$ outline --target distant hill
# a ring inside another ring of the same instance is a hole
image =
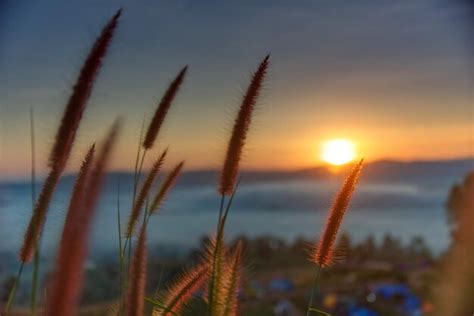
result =
[[[363,175],[363,181],[376,182],[385,182],[389,181],[406,183],[412,181],[419,183],[424,181],[432,183],[436,179],[446,181],[454,181],[462,179],[467,173],[474,170],[474,159],[458,159],[454,160],[424,161],[405,162],[390,160],[384,160],[367,163],[364,168]],[[324,180],[334,178],[335,171],[325,166],[321,166],[313,168],[290,171],[245,171],[241,174],[245,182],[277,181],[292,180],[311,179]],[[213,170],[202,170],[200,171],[191,171],[184,173],[180,180],[180,185],[214,184],[218,181],[219,171]],[[336,174],[346,174],[351,167],[349,166],[339,167]]]
[[[367,163],[364,167],[362,181],[375,182],[400,182],[405,183],[413,181],[419,184],[424,182],[431,183],[439,181],[445,184],[448,182],[459,181],[469,172],[474,170],[474,158],[467,158],[463,159],[415,161],[407,162],[392,160],[383,160]],[[306,179],[325,180],[334,178],[335,174],[340,175],[346,174],[351,166],[340,167],[336,172],[326,165],[313,168],[289,171],[245,171],[240,174],[246,183],[257,182],[285,181]],[[212,184],[216,184],[218,180],[219,174],[219,170],[196,170],[184,172],[179,181],[179,186],[188,186]],[[122,185],[126,186],[132,182],[133,173],[129,172],[111,172],[108,176],[108,180],[109,184],[116,184],[118,180]],[[66,184],[74,181],[75,174],[70,174],[63,177],[62,182]],[[27,181],[4,182],[3,184],[11,185],[15,183],[19,185],[24,184]]]

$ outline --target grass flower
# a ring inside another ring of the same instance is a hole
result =
[[[146,244],[146,228],[144,224],[142,226],[134,255],[131,263],[125,305],[127,316],[142,316],[144,311],[146,280],[147,253]]]
[[[129,237],[133,234],[134,227],[140,215],[141,210],[157,175],[160,169],[164,162],[165,158],[167,154],[167,148],[155,162],[152,167],[133,205],[129,220],[127,229],[126,236]]]
[[[184,165],[184,160],[177,165],[173,168],[164,181],[159,190],[155,196],[149,209],[149,214],[151,215],[155,213],[159,208],[163,201],[166,196],[171,189],[180,174],[182,169]]]
[[[83,162],[78,175],[76,181],[70,201],[57,256],[56,262],[56,266],[48,297],[48,306],[47,304],[48,315],[73,315],[80,291],[81,285],[81,273],[77,273],[82,270],[81,263],[81,259],[84,255],[82,245],[77,244],[81,238],[77,238],[81,234],[84,212],[81,204],[85,197],[87,187],[91,172],[95,148],[93,145],[89,150]]]
[[[363,163],[363,159],[355,165],[346,179],[343,186],[339,192],[331,209],[319,242],[310,255],[310,261],[318,265],[316,276],[311,293],[310,299],[306,315],[309,316],[312,310],[313,311],[326,314],[312,306],[314,295],[322,268],[330,266],[333,262],[334,256],[334,248],[337,234],[350,201],[359,179]]]
[[[211,274],[209,281],[207,293],[207,299],[209,307],[209,311],[211,315],[220,316],[224,309],[224,303],[226,295],[225,286],[225,267],[227,251],[224,241],[224,235],[222,231],[216,238],[211,239],[205,251],[205,261],[208,263]]]
[[[67,217],[62,236],[51,290],[49,292],[46,310],[46,315],[59,315],[64,316],[75,315],[76,306],[78,302],[79,295],[82,288],[82,277],[83,265],[86,258],[88,247],[90,230],[95,211],[95,207],[99,197],[104,180],[106,168],[112,152],[120,127],[120,122],[118,119],[110,129],[100,150],[95,163],[89,171],[93,153],[93,147],[89,152],[83,164],[88,169],[82,169],[80,173],[71,199]]]
[[[363,160],[361,160],[358,164],[354,166],[351,172],[345,181],[342,188],[339,192],[331,209],[323,231],[322,235],[318,244],[315,248],[311,256],[310,260],[322,267],[326,267],[331,265],[333,257],[335,243],[338,231],[346,211],[360,176]]]
[[[196,291],[202,288],[208,278],[208,265],[204,263],[184,272],[179,278],[170,285],[166,294],[163,299],[163,305],[166,307],[162,310],[155,309],[152,316],[168,316],[179,315],[183,310]]]
[[[233,253],[227,263],[225,270],[224,285],[223,306],[223,316],[236,316],[238,311],[238,293],[240,286],[241,279],[242,261],[242,243],[239,241]]]
[[[52,169],[63,170],[71,151],[79,125],[94,84],[115,32],[122,10],[120,9],[105,26],[90,51],[83,65],[68,102],[58,130],[56,136],[54,145],[49,158],[49,163]]]
[[[235,120],[231,137],[228,143],[226,155],[222,171],[218,190],[221,195],[231,195],[236,182],[239,164],[249,128],[258,97],[266,74],[269,63],[269,55],[267,55],[260,64],[253,76],[242,101],[238,114]]]
[[[27,228],[19,254],[20,262],[30,262],[39,239],[46,219],[48,208],[60,176],[63,171],[69,157],[80,122],[96,78],[111,41],[121,13],[120,9],[105,26],[90,52],[82,68],[66,107],[64,114],[57,132],[54,145],[49,158],[49,162],[51,169],[46,179]]]
[[[143,141],[143,147],[147,150],[152,148],[160,129],[175,97],[181,86],[188,68],[188,66],[184,66],[173,81],[169,85],[165,93],[160,101],[153,117],[148,127],[147,132]]]

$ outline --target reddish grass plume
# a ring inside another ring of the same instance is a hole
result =
[[[155,141],[163,123],[172,103],[184,80],[184,78],[188,68],[188,66],[184,66],[178,74],[175,79],[171,82],[162,98],[161,99],[159,104],[150,123],[142,145],[147,150],[152,148]]]
[[[108,49],[121,14],[121,10],[118,11],[105,26],[90,52],[82,68],[66,107],[65,111],[56,135],[54,144],[50,155],[49,162],[51,169],[47,177],[30,219],[19,254],[19,258],[21,262],[30,262],[41,234],[46,218],[50,202],[60,177],[68,160],[81,119],[92,90],[94,83]]]
[[[203,287],[207,280],[209,275],[208,265],[207,263],[203,263],[185,272],[173,283],[169,287],[166,295],[163,299],[164,310],[155,309],[152,316],[167,316],[180,315],[188,302],[192,297],[194,293]]]
[[[146,226],[142,224],[142,226],[134,255],[131,264],[129,275],[127,291],[125,303],[126,315],[129,316],[142,316],[144,311],[146,280],[147,270],[146,272],[147,262],[146,235]]]
[[[355,165],[346,179],[341,190],[339,192],[331,209],[318,245],[314,249],[310,257],[310,261],[314,262],[322,267],[326,267],[332,265],[334,254],[334,246],[338,231],[360,176],[361,170],[362,170],[363,160],[359,160],[361,161]]]
[[[182,169],[184,165],[184,161],[182,161],[173,168],[170,172],[167,177],[164,181],[159,190],[155,196],[149,210],[149,214],[153,214],[158,210],[164,199],[176,181],[181,172]]]
[[[55,270],[51,284],[48,293],[47,315],[71,315],[75,314],[75,307],[77,303],[82,281],[81,274],[81,259],[84,255],[84,248],[80,243],[80,237],[84,215],[86,211],[82,207],[82,202],[85,198],[87,186],[91,172],[95,148],[93,145],[89,150],[83,162],[77,177],[70,201],[57,256]]]
[[[220,179],[218,190],[221,195],[231,195],[235,184],[243,149],[247,136],[252,117],[252,114],[255,108],[269,64],[269,55],[267,55],[260,64],[258,68],[253,75],[243,99],[237,116],[235,120],[231,137],[228,143],[226,155]]]
[[[134,228],[140,216],[141,210],[152,186],[159,171],[164,162],[168,150],[166,148],[159,158],[155,162],[150,170],[146,179],[142,186],[142,187],[135,201],[130,215],[126,233],[126,236],[129,237],[133,234]]]

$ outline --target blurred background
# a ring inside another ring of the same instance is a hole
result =
[[[336,264],[322,274],[317,300],[322,309],[336,315],[430,315],[436,310],[432,289],[439,280],[439,268],[452,247],[459,220],[459,204],[474,185],[474,108],[472,101],[474,3],[468,0],[372,1],[192,1],[4,1],[0,2],[0,300],[5,301],[17,268],[17,252],[31,212],[31,182],[30,109],[34,109],[37,168],[41,185],[58,120],[81,63],[103,22],[119,7],[124,7],[123,17],[80,130],[67,175],[62,178],[52,204],[44,234],[41,253],[45,263],[40,282],[48,280],[77,168],[85,148],[104,135],[106,123],[119,114],[125,118],[125,128],[115,153],[94,224],[83,296],[84,315],[105,315],[118,293],[118,237],[116,210],[119,203],[125,223],[131,206],[136,147],[144,117],[149,117],[169,81],[183,65],[189,64],[189,75],[167,119],[158,144],[149,157],[155,156],[168,145],[171,151],[165,170],[181,159],[186,159],[185,171],[158,215],[151,218],[149,234],[149,291],[154,291],[199,257],[202,244],[215,228],[220,199],[216,189],[231,121],[251,71],[265,54],[272,53],[270,70],[244,156],[242,179],[229,219],[226,238],[230,242],[244,240],[247,267],[241,293],[242,315],[304,315],[314,272],[306,250],[318,239],[334,197],[354,161],[364,156],[366,163],[360,182],[342,227]],[[28,305],[29,268],[18,292],[19,305]]]

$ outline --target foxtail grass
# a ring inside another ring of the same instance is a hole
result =
[[[83,164],[84,169],[79,173],[78,179],[72,195],[68,212],[58,252],[54,277],[49,291],[46,307],[46,315],[60,315],[64,316],[75,315],[79,297],[82,287],[82,272],[88,249],[90,229],[95,212],[96,205],[102,188],[108,163],[117,139],[121,124],[121,120],[116,120],[110,129],[97,155],[95,162],[91,165],[94,149],[91,148]]]
[[[225,253],[224,246],[224,235],[226,218],[234,197],[237,186],[237,177],[241,158],[255,107],[262,88],[269,64],[269,54],[261,62],[259,66],[252,76],[250,83],[244,95],[234,122],[232,133],[229,140],[217,190],[221,194],[221,199],[217,224],[217,234],[212,255],[208,292],[208,315],[215,316],[219,315],[222,310],[224,295],[222,284],[222,277],[224,266]],[[224,208],[226,195],[231,197],[227,204]]]
[[[353,167],[350,173],[347,177],[341,189],[337,195],[329,214],[319,242],[313,249],[309,259],[313,263],[317,265],[316,277],[314,281],[306,316],[309,316],[312,310],[320,313],[322,312],[312,307],[314,293],[316,290],[322,268],[330,266],[333,262],[335,243],[338,231],[348,207],[354,191],[358,182],[362,168],[363,162],[363,158]]]
[[[210,276],[208,286],[208,294],[207,299],[209,311],[209,315],[220,315],[223,309],[225,293],[224,290],[224,282],[225,260],[227,253],[224,236],[225,232],[225,225],[228,214],[240,183],[240,178],[239,178],[228,201],[222,216],[219,221],[218,229],[216,237],[210,240],[210,242],[206,249],[205,258],[210,267]],[[225,208],[221,203],[221,210]]]
[[[24,237],[23,243],[19,253],[19,258],[21,262],[26,263],[30,262],[36,248],[37,243],[38,243],[42,228],[44,224],[51,199],[56,186],[59,180],[60,173],[57,169],[52,169],[44,182],[42,190],[35,205],[35,208]]]
[[[236,316],[238,312],[238,292],[240,287],[242,267],[242,244],[240,240],[237,244],[235,249],[228,261],[225,268],[224,286],[223,303],[223,309],[222,316]]]
[[[212,315],[220,316],[223,310],[225,295],[225,267],[227,252],[226,246],[224,242],[224,233],[222,232],[215,238],[211,238],[206,250],[205,257],[206,261],[209,265],[211,274],[209,281],[207,293],[208,295],[207,299],[209,310],[209,314]]]
[[[120,8],[105,26],[90,51],[83,65],[78,78],[74,86],[58,130],[56,136],[54,145],[49,158],[49,164],[51,168],[61,170],[64,168],[69,157],[81,119],[92,91],[94,84],[115,32],[122,11]]]
[[[240,162],[244,146],[254,110],[258,99],[269,64],[269,55],[267,55],[260,64],[258,68],[253,75],[242,101],[236,118],[234,122],[233,130],[230,139],[228,143],[226,155],[220,179],[220,183],[218,189],[219,193],[224,196],[231,195],[236,181]]]
[[[136,188],[138,184],[141,172],[145,158],[147,153],[153,146],[157,138],[163,124],[165,120],[167,114],[184,80],[184,78],[188,68],[188,66],[184,66],[178,74],[170,84],[162,97],[148,126],[147,131],[143,140],[141,144],[143,148],[143,153],[140,160],[141,160],[136,175],[134,184]],[[135,199],[135,195],[136,189],[134,190],[134,194],[133,198]],[[140,155],[140,149],[139,147],[138,158]]]
[[[343,186],[339,192],[331,209],[318,245],[315,247],[310,259],[314,263],[322,267],[329,267],[332,263],[334,252],[334,247],[338,232],[348,206],[359,179],[362,168],[363,160],[362,160],[357,164],[355,165],[343,184]]]
[[[158,309],[154,309],[152,316],[167,316],[180,315],[186,307],[189,300],[193,297],[194,293],[203,287],[209,276],[209,269],[207,263],[202,263],[189,270],[185,271],[182,275],[169,286],[166,294],[162,299],[162,303],[163,307]]]
[[[33,107],[30,110],[30,129],[31,151],[31,194],[32,210],[34,210],[35,203],[36,199],[36,156],[35,135],[34,112]],[[37,300],[37,295],[39,278],[40,260],[40,250],[37,244],[34,256],[34,265],[32,277],[31,289],[30,308],[31,312],[31,316],[36,316]]]
[[[142,145],[145,150],[150,150],[153,146],[167,114],[175,97],[179,90],[184,80],[184,78],[188,68],[188,66],[184,66],[175,78],[169,85],[166,91],[160,101],[152,119],[148,127],[147,132],[143,141]]]
[[[60,176],[69,158],[70,154],[81,119],[92,90],[95,80],[100,69],[116,28],[121,11],[120,9],[105,26],[85,61],[68,102],[56,136],[54,145],[50,155],[49,162],[51,169],[39,197],[29,223],[19,255],[21,262],[27,262],[31,261],[33,253],[42,231],[47,214],[48,207]]]
[[[139,146],[137,154],[137,158],[135,166],[135,172],[133,190],[133,197],[132,204],[136,203],[135,202],[137,189],[139,181],[140,181],[141,173],[147,152],[152,148],[157,138],[159,132],[162,126],[173,101],[183,82],[188,66],[185,66],[170,84],[162,97],[159,103],[152,119],[149,124],[143,142],[142,139],[142,132],[140,136],[140,143],[143,148],[143,152],[141,155],[141,147]],[[128,245],[128,260],[130,263],[131,249],[131,243],[130,241],[131,237],[127,237],[124,248],[124,253]]]
[[[82,245],[78,245],[79,241],[78,235],[81,233],[84,211],[81,203],[85,198],[87,186],[91,175],[95,150],[95,144],[89,150],[85,157],[77,177],[70,201],[58,252],[56,262],[56,268],[49,293],[49,299],[47,309],[49,315],[70,315],[74,314],[76,304],[80,289],[80,281],[81,262],[80,257],[84,256]]]
[[[153,200],[148,210],[148,215],[150,216],[156,213],[158,209],[159,209],[165,198],[175,183],[180,174],[182,169],[184,165],[184,161],[179,163],[171,170],[153,199]]]
[[[137,243],[131,264],[129,275],[125,305],[126,316],[142,316],[144,311],[145,298],[146,280],[147,253],[146,244],[146,227],[142,225]]]
[[[150,170],[146,179],[142,186],[140,191],[133,205],[128,224],[126,234],[127,237],[131,237],[132,235],[137,221],[140,216],[140,213],[143,207],[145,200],[148,196],[150,190],[160,169],[164,162],[165,158],[167,154],[167,148],[155,162]]]

